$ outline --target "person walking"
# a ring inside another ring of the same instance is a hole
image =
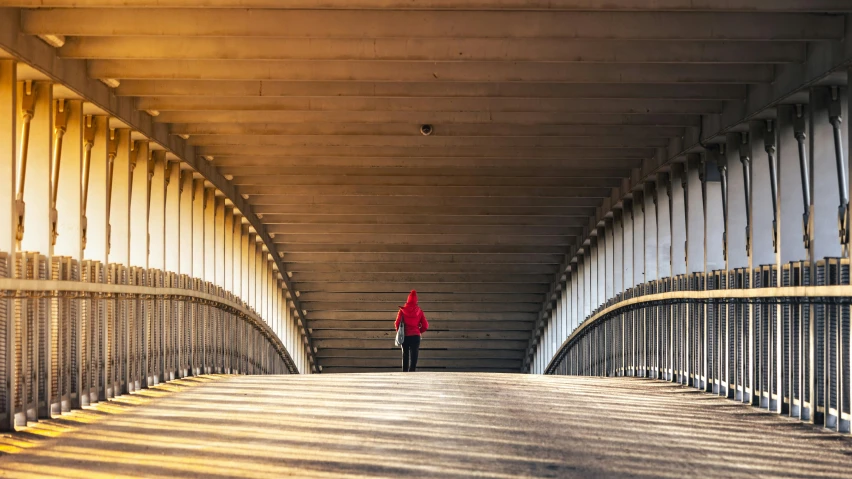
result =
[[[402,345],[402,372],[415,372],[417,364],[422,333],[428,330],[429,324],[422,310],[418,304],[417,292],[413,289],[410,293],[404,306],[400,307],[395,323],[395,330],[399,330],[401,320],[404,325],[404,332],[405,336]]]

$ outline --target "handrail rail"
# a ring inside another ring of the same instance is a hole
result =
[[[613,304],[586,318],[563,342],[549,361],[545,369],[545,373],[552,372],[554,365],[561,359],[568,348],[582,332],[604,319],[624,310],[641,305],[649,305],[664,302],[683,302],[687,301],[704,302],[708,300],[717,300],[728,303],[751,302],[745,300],[768,299],[775,299],[774,303],[784,303],[783,299],[800,298],[809,298],[813,299],[826,298],[845,298],[852,304],[852,285],[825,285],[823,286],[803,286],[773,287],[746,289],[729,289],[686,291],[676,291],[657,293],[629,298]]]
[[[20,297],[20,292],[32,292],[55,293],[61,292],[85,294],[62,296],[66,298],[79,299],[102,296],[108,299],[110,295],[149,296],[168,299],[188,300],[194,302],[205,302],[221,310],[227,310],[251,321],[254,326],[258,327],[275,346],[279,353],[284,359],[289,371],[293,374],[297,372],[295,363],[287,351],[284,345],[268,324],[263,321],[257,314],[237,302],[212,294],[184,288],[140,286],[60,280],[45,280],[0,278],[0,298],[15,298]],[[40,297],[48,297],[52,295],[45,294]]]

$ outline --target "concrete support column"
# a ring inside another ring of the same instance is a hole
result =
[[[687,201],[687,273],[704,272],[704,240],[705,236],[704,225],[704,208],[702,179],[703,167],[700,155],[690,154],[687,159],[687,189],[686,193]]]
[[[265,286],[265,271],[267,263],[263,249],[263,243],[259,241],[261,239],[257,237],[258,241],[256,244],[256,283],[255,288],[256,300],[256,309],[262,320],[266,323],[265,310],[265,300],[264,296]]]
[[[225,290],[234,294],[234,220],[235,220],[233,207],[226,205],[224,213],[224,273],[223,282]]]
[[[620,294],[625,290],[624,281],[625,268],[624,259],[624,222],[623,209],[613,209],[613,268],[614,272],[613,279],[613,283],[614,295]]]
[[[804,185],[807,189],[807,197],[803,190],[802,171],[800,161],[799,141],[801,140],[803,158],[807,158],[808,116],[806,109],[808,105],[780,105],[778,109],[777,122],[778,137],[777,154],[779,185],[778,195],[780,208],[778,224],[779,236],[779,261],[781,265],[796,261],[809,259],[805,244],[806,225],[808,220],[804,219],[810,216],[810,166],[808,158],[805,166],[807,173]]]
[[[242,231],[241,236],[242,240],[241,251],[241,262],[242,266],[241,279],[242,284],[241,289],[241,300],[247,305],[251,305],[250,282],[252,267],[251,258],[249,254],[249,247],[252,241],[248,226],[242,224],[241,229]]]
[[[18,136],[19,140],[16,190],[24,205],[23,233],[20,237],[20,251],[38,252],[49,257],[52,255],[51,227],[50,183],[51,163],[53,147],[53,115],[52,84],[45,82],[26,82],[18,82],[17,100],[18,104]]]
[[[592,309],[592,276],[593,266],[591,260],[591,245],[586,245],[583,249],[583,261],[582,268],[584,281],[583,296],[583,316],[584,320],[590,316]]]
[[[656,185],[652,182],[645,183],[644,202],[644,246],[643,250],[644,258],[644,281],[653,281],[658,279],[657,248],[658,241],[657,210],[657,204]]]
[[[185,222],[191,228],[191,222],[186,219],[191,219],[191,215],[183,216],[181,197],[183,187],[180,168],[180,164],[176,161],[169,161],[166,170],[166,189],[164,209],[165,223],[165,235],[164,242],[166,246],[165,253],[165,270],[176,273],[181,273],[181,254],[183,249],[187,249],[188,245],[182,243],[188,239],[182,236],[182,226]]]
[[[269,265],[268,254],[265,249],[265,245],[261,243],[259,248],[260,252],[260,261],[261,267],[259,280],[261,285],[259,301],[261,305],[261,317],[267,325],[270,325],[268,305],[269,296],[268,292],[269,288]]]
[[[633,223],[632,227],[633,233],[633,263],[634,261],[633,272],[634,276],[633,281],[633,286],[641,284],[645,282],[645,222],[644,195],[640,190],[633,193]]]
[[[578,326],[583,323],[586,317],[586,308],[585,304],[586,290],[585,265],[585,259],[582,247],[578,252],[578,261],[577,266],[578,270],[577,281],[578,279],[577,304],[577,324]]]
[[[687,271],[686,257],[687,239],[686,210],[686,173],[682,164],[674,164],[671,168],[671,235],[672,241],[671,262],[672,276],[684,275]]]
[[[283,336],[283,318],[281,308],[281,296],[283,288],[283,284],[280,278],[280,273],[276,270],[274,274],[273,295],[273,309],[275,321],[275,331],[279,338]]]
[[[154,174],[154,166],[149,143],[145,141],[130,142],[133,149],[130,153],[132,166],[131,175],[130,219],[130,265],[144,268],[148,268],[150,243],[149,228],[150,189]]]
[[[232,256],[233,260],[232,269],[233,273],[232,284],[232,288],[233,292],[237,297],[242,298],[242,276],[244,267],[242,253],[242,241],[243,243],[242,233],[241,216],[238,215],[235,209],[235,214],[232,220]]]
[[[726,246],[728,269],[735,269],[749,266],[749,256],[747,246],[747,206],[745,200],[745,178],[741,156],[741,151],[743,147],[743,133],[731,133],[726,136],[727,184],[727,195],[728,213],[726,230],[727,248]]]
[[[84,125],[83,104],[81,100],[58,100],[54,101],[56,127],[55,135],[61,135],[61,147],[58,154],[54,152],[56,158],[54,175],[59,179],[55,190],[56,200],[54,206],[57,210],[56,225],[57,239],[54,246],[54,254],[61,256],[68,256],[77,260],[82,259],[82,240],[81,181],[84,150]],[[64,128],[64,133],[59,132]]]
[[[109,150],[110,140],[110,131],[108,127],[109,118],[105,116],[95,116],[86,120],[88,125],[90,120],[90,131],[91,149],[89,161],[88,179],[84,176],[84,199],[82,207],[86,220],[85,244],[83,254],[84,259],[98,261],[104,264],[108,261],[109,209],[105,206],[108,205],[110,180],[109,176],[111,171]]]
[[[625,291],[631,288],[635,285],[634,263],[634,226],[635,212],[632,200],[624,200],[622,211],[622,233],[623,237],[622,241],[623,255],[623,287]]]
[[[111,187],[111,198],[109,212],[109,262],[125,265],[131,265],[130,258],[130,217],[132,177],[130,129],[110,129],[108,141],[108,158],[115,158],[112,162]],[[142,182],[142,188],[144,189],[146,183]]]
[[[214,281],[215,285],[224,288],[225,284],[225,203],[224,197],[216,196],[215,199],[214,224],[213,228],[214,234]]]
[[[723,210],[722,179],[718,154],[709,154],[705,163],[704,182],[705,199],[704,208],[704,230],[706,234],[704,241],[705,245],[704,260],[704,271],[708,272],[725,269],[724,247],[723,243],[724,221],[725,214]]]
[[[261,297],[262,285],[261,279],[262,269],[261,248],[259,238],[255,236],[255,240],[251,247],[251,252],[254,265],[253,278],[252,276],[253,284],[252,291],[254,308],[257,313],[261,315],[262,307]]]
[[[149,250],[148,267],[166,271],[166,188],[167,162],[165,156],[165,151],[153,151],[151,157],[151,170],[149,197],[148,219],[149,227]]]
[[[605,218],[604,234],[606,238],[605,259],[605,301],[613,298],[616,292],[615,287],[615,250],[614,223],[612,218]]]
[[[752,239],[752,266],[759,266],[776,264],[774,241],[774,220],[775,210],[774,205],[777,174],[776,159],[776,128],[773,120],[761,120],[749,122],[749,143],[751,151],[752,183],[751,187]]]
[[[597,230],[597,245],[596,249],[597,263],[597,270],[596,274],[597,280],[597,296],[596,307],[602,306],[606,300],[606,282],[607,278],[606,257],[607,240],[605,228],[602,223]]]
[[[572,331],[570,327],[569,318],[569,306],[570,282],[566,282],[563,286],[560,297],[561,311],[561,315],[560,320],[563,333],[562,342],[569,337]]]
[[[672,276],[671,252],[672,248],[671,214],[671,199],[670,194],[671,184],[669,174],[660,174],[657,178],[656,194],[657,228],[657,264],[658,278],[664,278]]]
[[[589,303],[589,309],[587,315],[591,315],[598,305],[597,301],[598,297],[598,284],[597,280],[598,272],[598,244],[596,235],[589,238],[588,253],[589,262],[587,270],[589,286],[589,293],[588,297]]]
[[[254,232],[248,234],[246,246],[246,261],[248,265],[247,272],[246,288],[245,290],[247,294],[244,300],[251,308],[256,310],[256,297],[255,293],[256,275],[257,256],[256,251],[256,241]]]
[[[204,280],[214,285],[216,281],[216,189],[208,186],[204,191]]]
[[[578,327],[581,321],[581,314],[579,306],[580,287],[579,270],[579,261],[573,261],[571,268],[571,290],[570,297],[571,307],[570,305],[571,324],[570,328],[572,331]]]
[[[843,119],[848,119],[847,88],[816,87],[810,91],[810,148],[812,167],[813,194],[814,256],[817,261],[826,257],[839,257],[844,255],[838,229],[838,213],[842,196],[848,197],[848,185],[841,192],[836,158],[834,128],[830,119],[838,115]],[[848,144],[848,129],[840,128],[840,140],[843,146],[842,152]],[[844,167],[848,170],[848,158],[844,156]]]
[[[193,179],[193,205],[192,209],[193,219],[193,232],[192,237],[193,241],[192,262],[193,271],[192,276],[199,279],[205,280],[205,195],[204,180],[200,179]]]
[[[194,207],[194,187],[192,173],[189,169],[179,172],[180,186],[180,217],[179,270],[180,274],[191,276],[193,275],[193,260],[195,239],[194,238],[194,224],[195,220]]]

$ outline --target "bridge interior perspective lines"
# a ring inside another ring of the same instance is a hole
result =
[[[124,463],[128,476],[541,476],[804,475],[841,478],[852,474],[852,309],[849,117],[852,58],[852,0],[67,0],[0,0],[0,431],[1,475],[86,476]],[[415,374],[402,375],[392,320],[413,289],[428,320]],[[441,464],[397,440],[418,435],[439,453]]]

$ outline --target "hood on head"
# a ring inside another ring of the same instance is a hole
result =
[[[418,303],[417,293],[416,290],[412,290],[409,295],[406,302],[405,306],[415,305],[419,304]]]

